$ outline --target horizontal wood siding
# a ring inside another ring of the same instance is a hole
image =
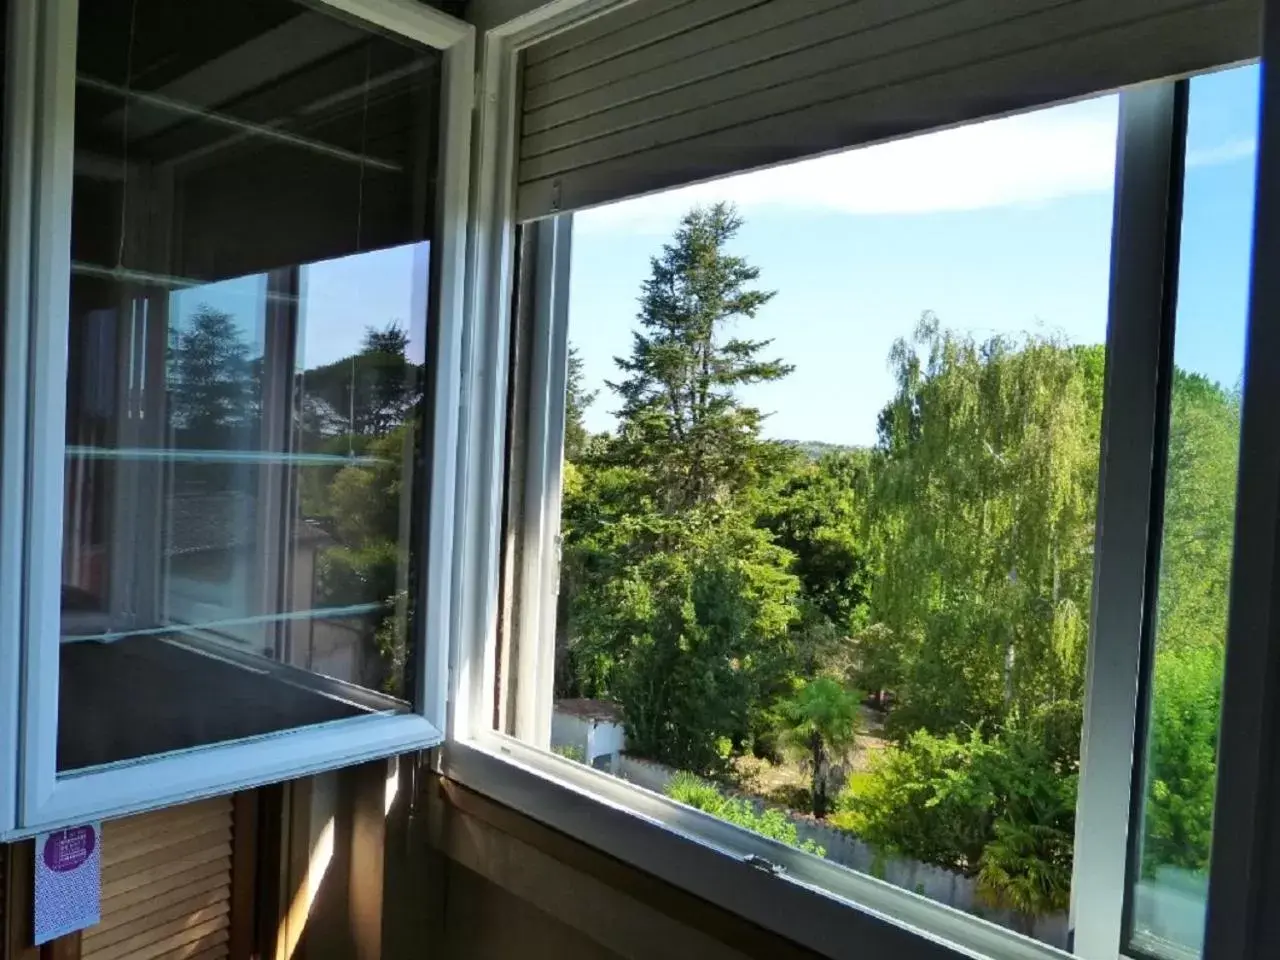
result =
[[[218,960],[229,956],[232,873],[233,800],[226,796],[105,824],[103,832],[102,922],[83,933],[82,960]]]
[[[528,51],[524,69],[517,214],[525,220],[788,160],[1099,93],[1154,78],[1184,74],[1254,57],[1259,49],[1259,0],[695,0],[638,0]]]

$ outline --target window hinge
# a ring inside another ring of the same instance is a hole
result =
[[[753,854],[743,857],[742,862],[755,868],[774,876],[780,876],[785,873],[785,867],[758,855]]]

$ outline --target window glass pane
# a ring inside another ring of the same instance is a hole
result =
[[[1254,138],[1258,106],[1258,66],[1248,66],[1191,80],[1173,376],[1171,390],[1158,597],[1154,614],[1154,644],[1141,811],[1131,912],[1131,946],[1136,951],[1175,958],[1199,953],[1204,929],[1233,532],[1254,192]]]
[[[422,488],[424,389],[440,55],[287,0],[238,0],[173,4],[154,0],[97,0],[81,3],[77,70],[64,511],[59,769],[74,769],[407,706],[419,509],[411,493]]]
[[[545,700],[551,749],[805,850],[1065,948],[1097,499],[1117,108],[1110,97],[779,168],[602,208],[574,216],[559,594],[554,617],[554,691]],[[550,641],[518,624],[503,663],[524,664],[519,644]],[[513,491],[511,530],[527,529],[527,505]],[[520,731],[520,711],[498,703],[507,730]]]

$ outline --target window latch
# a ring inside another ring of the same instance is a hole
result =
[[[753,867],[774,876],[780,876],[785,873],[785,868],[778,864],[759,855],[751,854],[742,858],[742,862]]]

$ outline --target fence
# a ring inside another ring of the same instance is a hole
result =
[[[1068,944],[1068,923],[1066,911],[1040,915],[1028,926],[1027,919],[1011,910],[992,909],[981,901],[974,878],[937,866],[903,858],[879,856],[874,849],[854,836],[811,817],[788,810],[788,814],[796,826],[798,839],[812,841],[824,848],[826,859],[924,896],[934,901],[1028,934],[1043,942],[1065,949]],[[616,775],[646,789],[662,794],[676,771],[664,765],[623,754],[618,759]],[[759,809],[767,806],[762,799],[748,797]]]

